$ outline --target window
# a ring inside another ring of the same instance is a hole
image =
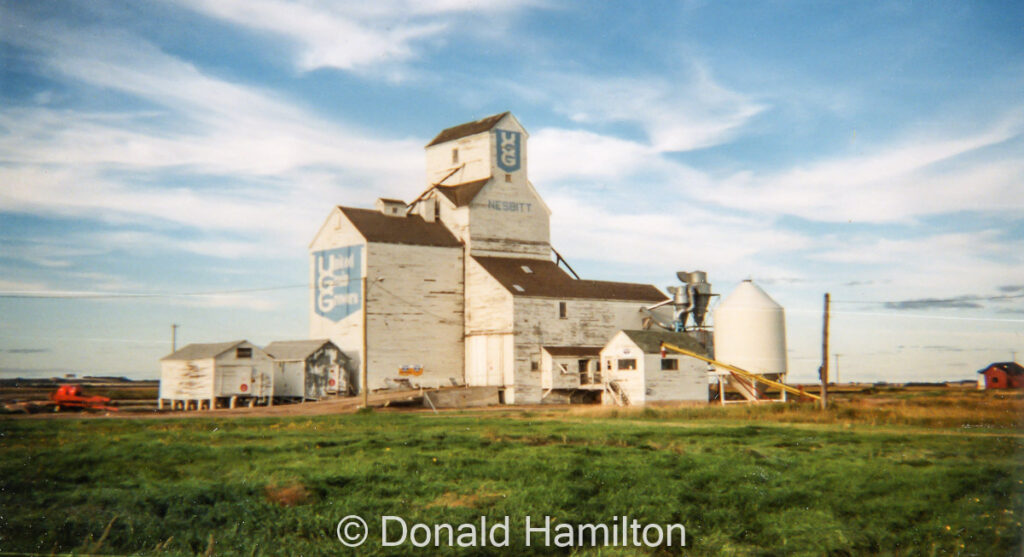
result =
[[[240,347],[236,349],[236,359],[247,359],[252,357],[252,348],[244,347]]]
[[[536,360],[531,360],[531,371],[538,371],[539,369],[539,362]]]
[[[521,268],[525,274],[531,274],[533,273],[532,269],[528,266],[526,265],[522,265]]]
[[[679,360],[674,358],[663,358],[661,361],[661,370],[679,370]]]
[[[512,182],[512,178],[511,174],[506,173],[505,176],[505,182],[510,183]]]
[[[439,220],[441,211],[440,202],[439,200],[435,199],[434,202],[434,216],[435,220]]]
[[[636,359],[619,359],[617,363],[617,370],[635,370],[637,363]]]
[[[457,164],[459,161],[459,155],[458,150],[459,149],[455,148],[452,151],[452,164]]]
[[[515,290],[519,292],[525,292],[525,289],[519,285],[518,284],[514,284],[512,285]]]
[[[562,319],[566,319],[567,317],[567,303],[563,301],[559,303],[559,318]]]

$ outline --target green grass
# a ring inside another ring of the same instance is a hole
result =
[[[1024,508],[1024,442],[1013,429],[983,431],[851,428],[835,425],[737,424],[686,420],[648,413],[637,420],[572,415],[565,421],[507,415],[469,414],[427,415],[376,413],[358,415],[269,419],[91,420],[7,420],[0,423],[0,551],[203,554],[212,544],[216,555],[330,555],[345,551],[333,534],[338,519],[352,513],[368,518],[372,531],[364,553],[387,554],[390,549],[379,547],[377,517],[389,514],[428,524],[474,522],[482,515],[512,519],[510,555],[548,549],[522,546],[523,518],[551,516],[568,523],[605,522],[625,514],[644,523],[683,523],[687,529],[687,555],[1019,555]],[[633,554],[634,550],[587,549],[581,552],[605,555]],[[412,546],[396,547],[394,554],[410,553]],[[477,548],[464,554],[492,554]]]

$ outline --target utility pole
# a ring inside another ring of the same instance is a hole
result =
[[[368,329],[367,325],[368,321],[367,317],[368,311],[367,301],[368,283],[365,273],[362,282],[362,302],[363,318],[362,322],[363,330],[363,344],[362,348],[363,364],[361,367],[361,386],[363,393],[363,408],[369,408],[368,399],[369,390],[368,387],[368,374],[367,370],[368,364],[368,338]]]
[[[826,411],[827,407],[828,381],[828,354],[829,332],[829,317],[830,297],[830,293],[825,293],[824,298],[823,338],[822,351],[822,365],[820,369],[821,389],[821,409]]]
[[[172,353],[177,351],[176,350],[176,334],[177,328],[180,326],[177,324],[172,324]]]

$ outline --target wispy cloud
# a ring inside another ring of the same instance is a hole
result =
[[[984,306],[977,302],[975,297],[967,296],[962,296],[955,298],[940,299],[934,298],[929,298],[891,302],[887,302],[883,305],[888,309],[905,310],[926,309],[957,309],[980,308]]]
[[[57,23],[33,23],[11,26],[2,40],[27,50],[51,76],[77,86],[84,84],[132,96],[148,107],[111,112],[42,106],[12,107],[0,113],[0,161],[0,179],[7,185],[0,193],[1,210],[127,222],[174,223],[200,230],[227,230],[249,233],[272,245],[303,246],[327,207],[341,199],[371,196],[420,182],[421,141],[378,139],[369,133],[325,121],[270,92],[220,79],[165,53],[140,38],[110,29],[67,28]],[[212,189],[201,187],[207,177],[227,185]],[[359,184],[357,196],[338,183],[346,181]],[[209,252],[208,246],[193,244],[196,252]],[[95,32],[105,35],[105,41],[95,42]]]
[[[185,0],[182,4],[206,15],[245,27],[270,33],[286,39],[296,46],[296,64],[303,71],[325,68],[362,71],[374,69],[384,64],[414,60],[434,41],[441,39],[453,26],[453,16],[470,13],[492,14],[507,17],[508,13],[525,7],[541,5],[536,1],[477,2],[470,0],[434,0],[430,1],[390,0],[371,2],[344,2],[314,1],[288,2],[277,0],[221,0],[214,2],[199,0]]]
[[[676,262],[672,265],[698,265],[705,269],[719,269],[739,265],[753,266],[755,258],[805,249],[810,243],[807,237],[774,228],[770,222],[701,210],[682,203],[672,203],[658,211],[619,210],[614,206],[600,205],[569,196],[556,194],[547,196],[546,201],[558,218],[552,220],[552,241],[568,256],[618,263],[641,264],[657,261]],[[678,218],[685,208],[686,219]],[[782,272],[789,277],[791,272]]]
[[[906,220],[914,217],[967,210],[1007,210],[1024,208],[1024,197],[1015,194],[1019,186],[1019,178],[1024,172],[1024,157],[1018,152],[1008,157],[1003,153],[987,155],[983,150],[1020,139],[1024,128],[1024,111],[1015,111],[1004,116],[988,126],[972,133],[962,134],[946,131],[922,133],[893,143],[861,148],[865,152],[822,160],[773,173],[747,171],[724,177],[716,188],[706,192],[709,198],[725,206],[766,213],[794,215],[817,221],[885,222]]]
[[[654,174],[663,175],[685,171],[683,167],[666,159],[655,149],[642,143],[590,131],[555,128],[543,128],[534,133],[530,140],[530,174],[537,183],[551,184],[564,180],[619,180],[639,174],[649,175]]]
[[[657,152],[688,151],[721,144],[732,140],[756,116],[769,108],[766,104],[719,83],[705,64],[693,63],[688,71],[671,79],[659,76],[628,77],[583,75],[546,75],[537,86],[542,92],[532,94],[546,96],[555,109],[577,122],[586,125],[624,123],[638,126],[645,133],[650,148]]]
[[[981,302],[1006,302],[1024,298],[1024,294],[1018,295],[963,295],[950,298],[927,298],[887,302],[883,305],[888,309],[906,310],[911,309],[944,309],[948,308],[961,309],[983,308],[987,306]]]

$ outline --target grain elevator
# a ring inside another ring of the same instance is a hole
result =
[[[425,386],[465,385],[497,387],[503,402],[513,404],[539,403],[553,391],[553,382],[542,380],[544,364],[551,361],[550,354],[597,354],[618,331],[641,329],[651,314],[639,309],[664,303],[669,297],[652,285],[579,279],[550,244],[550,211],[528,178],[528,133],[511,113],[506,112],[443,130],[426,147],[426,181],[420,186],[411,185],[412,201],[378,198],[374,210],[340,206],[332,210],[310,244],[310,275],[314,285],[310,302],[311,338],[328,338],[344,351],[355,368],[366,367],[370,390],[405,382]],[[594,372],[596,365],[581,356],[575,360],[582,367],[569,373]],[[671,307],[660,318],[672,320]]]

